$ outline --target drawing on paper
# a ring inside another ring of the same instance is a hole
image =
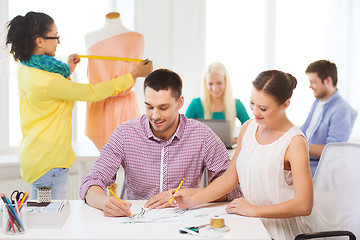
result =
[[[176,208],[154,209],[151,210],[143,207],[132,207],[131,210],[134,216],[133,218],[123,218],[122,223],[128,223],[132,224],[137,223],[146,223],[169,222],[174,222],[185,221],[189,219],[193,219],[205,217],[210,217],[216,215],[221,215],[225,214],[224,209],[220,210],[215,208],[200,208],[184,209]]]

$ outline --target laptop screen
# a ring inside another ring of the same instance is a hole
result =
[[[214,119],[194,119],[196,120],[203,123],[209,127],[222,141],[225,145],[226,147],[230,149],[234,147],[232,143],[232,133],[230,123],[228,120]]]

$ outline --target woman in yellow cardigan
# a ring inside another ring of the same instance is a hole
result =
[[[14,56],[15,61],[20,61],[18,72],[18,79],[20,103],[20,120],[23,137],[19,149],[19,158],[22,178],[27,182],[31,183],[31,195],[32,199],[37,199],[37,188],[45,186],[52,187],[51,191],[52,199],[66,199],[66,184],[68,180],[69,169],[75,160],[75,155],[71,145],[72,124],[72,109],[76,100],[95,102],[120,93],[133,85],[136,77],[146,77],[152,70],[152,62],[147,60],[140,62],[132,72],[96,85],[75,83],[71,81],[70,76],[79,61],[76,54],[70,55],[68,59],[68,64],[59,61],[54,58],[57,46],[60,42],[56,25],[51,17],[43,13],[30,12],[23,16],[17,16],[8,23],[7,44],[11,45],[10,53]]]

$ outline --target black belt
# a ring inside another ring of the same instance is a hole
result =
[[[317,158],[310,158],[310,161],[317,161],[318,163],[319,159]]]

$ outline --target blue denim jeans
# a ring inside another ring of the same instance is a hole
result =
[[[63,200],[67,199],[66,189],[68,181],[69,175],[69,169],[65,168],[55,168],[51,169],[37,180],[31,184],[31,196],[30,194],[31,199],[37,199],[37,187],[52,187],[51,192],[51,198],[54,200]]]

